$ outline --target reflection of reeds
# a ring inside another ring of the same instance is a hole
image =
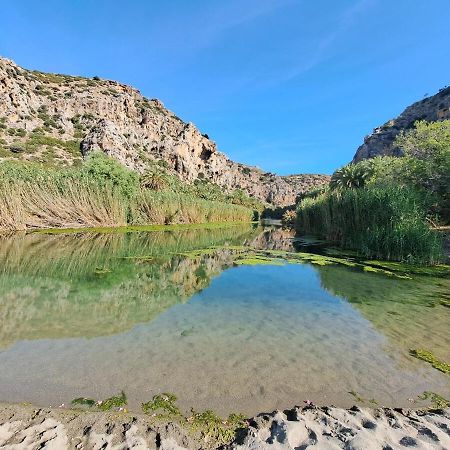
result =
[[[237,225],[231,227],[163,232],[119,233],[82,233],[59,235],[50,235],[17,233],[5,235],[0,235],[0,274],[14,274],[41,275],[61,277],[75,277],[93,273],[96,268],[107,268],[112,269],[120,263],[120,258],[129,257],[167,257],[177,253],[194,249],[228,244],[237,245],[242,244],[246,239],[256,234],[251,225]]]
[[[45,271],[56,270],[60,266],[51,266],[51,257],[45,260],[38,274],[34,273],[30,276],[27,272],[31,269],[36,270],[38,266],[28,267],[24,271],[18,270],[10,274],[0,275],[0,348],[4,348],[17,340],[47,339],[51,338],[104,336],[126,331],[138,323],[148,322],[175,304],[186,301],[194,294],[208,285],[211,279],[232,262],[231,252],[224,250],[217,250],[214,254],[202,256],[194,259],[181,256],[174,256],[163,259],[156,258],[141,264],[138,260],[115,258],[116,266],[112,271],[100,276],[73,277],[63,279]],[[74,253],[76,239],[63,248]],[[126,248],[125,234],[118,242],[122,249]],[[102,239],[101,243],[110,248],[111,241]],[[47,247],[38,245],[36,249],[41,251]],[[84,253],[89,248],[83,241]],[[135,240],[136,246],[141,241]]]

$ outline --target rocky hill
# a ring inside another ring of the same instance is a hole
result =
[[[364,143],[359,147],[352,161],[357,162],[363,159],[370,158],[377,156],[400,156],[401,152],[394,144],[395,137],[402,131],[413,127],[416,120],[438,121],[450,118],[450,86],[440,90],[437,94],[417,102],[408,107],[396,118],[390,120],[383,125],[374,129],[372,133],[364,139]]]
[[[293,204],[297,194],[328,182],[329,177],[322,175],[306,175],[280,176],[232,161],[217,149],[216,144],[191,123],[185,123],[156,99],[147,99],[137,90],[129,86],[96,77],[91,78],[45,73],[23,69],[8,59],[0,58],[0,159],[18,159],[33,160],[51,164],[76,165],[92,151],[101,150],[131,169],[143,173],[149,165],[157,163],[190,184],[197,179],[206,179],[220,186],[227,192],[239,189],[262,201],[281,206]]]

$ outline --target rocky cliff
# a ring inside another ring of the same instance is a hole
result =
[[[293,204],[297,194],[328,182],[329,177],[322,175],[296,175],[283,177],[232,161],[217,149],[216,144],[191,123],[185,123],[156,99],[148,99],[142,96],[138,90],[114,81],[45,73],[23,69],[8,59],[0,58],[0,159],[22,159],[66,165],[77,164],[92,151],[101,150],[131,169],[143,173],[150,164],[159,163],[188,183],[193,182],[197,179],[208,179],[228,192],[241,189],[262,201],[282,206]]]
[[[436,121],[450,119],[450,86],[440,90],[437,94],[417,102],[408,107],[396,118],[390,120],[383,125],[374,129],[372,133],[364,139],[364,143],[359,147],[352,161],[357,162],[363,159],[370,158],[377,156],[400,156],[401,152],[394,144],[395,138],[402,130],[406,130],[413,127],[416,120]]]

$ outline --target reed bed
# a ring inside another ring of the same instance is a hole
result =
[[[184,194],[152,191],[144,188],[138,189],[134,195],[128,196],[112,184],[99,183],[88,177],[53,177],[32,179],[28,178],[13,180],[9,178],[0,180],[0,230],[21,230],[45,228],[115,227],[128,225],[202,223],[211,222],[250,222],[253,217],[253,210],[244,206],[200,199]]]
[[[306,198],[299,203],[297,214],[297,228],[300,233],[317,235],[335,243],[342,248],[355,249],[362,257],[432,264],[438,262],[442,256],[442,245],[440,235],[429,228],[426,222],[426,208],[421,194],[410,188],[395,186],[385,186],[383,187],[369,187],[362,189],[352,189],[332,190],[313,198]]]

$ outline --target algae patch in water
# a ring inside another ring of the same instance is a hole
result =
[[[374,399],[366,399],[363,397],[357,392],[353,390],[347,392],[354,397],[356,401],[360,402],[361,403],[366,403],[366,402],[370,403],[374,405],[378,405],[378,402]]]
[[[391,272],[400,273],[404,275],[409,275],[430,276],[440,278],[450,277],[450,265],[443,264],[439,264],[432,266],[422,266],[397,262],[370,260],[368,261],[364,261],[364,263],[370,266],[379,268],[387,270]]]
[[[74,406],[82,406],[93,407],[96,403],[97,402],[93,399],[84,397],[79,397],[81,398],[77,398],[71,401],[71,404]]]
[[[439,409],[443,409],[449,407],[450,405],[450,400],[445,399],[445,398],[438,394],[430,391],[426,391],[417,397],[421,400],[429,400],[432,404],[433,408]]]
[[[172,418],[176,417],[181,416],[181,412],[179,408],[175,403],[177,399],[175,395],[171,393],[164,393],[155,395],[151,401],[142,404],[142,409],[144,413],[154,415],[160,418]]]
[[[114,408],[119,408],[123,407],[127,405],[127,399],[123,390],[119,395],[108,398],[104,400],[97,401],[91,398],[84,397],[80,397],[71,401],[72,406],[85,406],[89,408],[96,406],[100,411],[108,411]]]
[[[254,256],[244,257],[236,260],[235,259],[234,264],[239,265],[247,265],[251,266],[258,265],[283,265],[283,263],[280,259],[267,257],[264,257],[256,255]]]
[[[411,356],[429,363],[435,368],[443,373],[450,374],[450,364],[439,360],[434,354],[429,351],[422,349],[411,349],[410,352]]]

